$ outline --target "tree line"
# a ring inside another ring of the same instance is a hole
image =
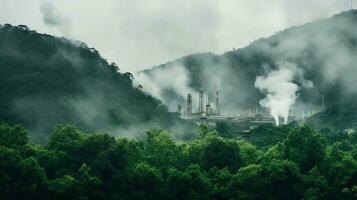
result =
[[[353,199],[357,197],[357,160],[356,135],[352,133],[347,137],[331,142],[312,128],[306,125],[289,129],[285,139],[268,148],[258,147],[243,139],[225,138],[215,131],[210,131],[206,126],[201,126],[199,138],[184,143],[176,142],[167,131],[154,129],[146,132],[146,138],[142,140],[123,138],[115,138],[107,134],[86,134],[73,125],[60,125],[54,128],[46,145],[34,144],[28,141],[26,129],[21,126],[2,123],[0,127],[0,199],[178,199],[215,199],[219,200],[232,199],[298,199]]]

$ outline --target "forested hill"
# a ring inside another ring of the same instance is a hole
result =
[[[344,114],[347,108],[357,110],[356,99],[357,90],[355,86],[357,73],[357,10],[339,13],[331,18],[324,19],[297,27],[293,27],[279,32],[268,38],[262,38],[243,48],[230,51],[218,56],[211,53],[195,54],[187,56],[153,68],[154,69],[144,71],[147,80],[151,78],[160,77],[159,74],[174,68],[184,68],[184,75],[188,76],[187,87],[197,91],[202,87],[212,95],[219,87],[221,91],[221,101],[223,105],[232,109],[246,109],[260,107],[259,102],[265,96],[254,86],[257,76],[265,76],[270,72],[280,68],[294,69],[295,75],[293,82],[299,85],[298,98],[296,105],[298,109],[308,111],[321,109],[322,99],[324,95],[328,113],[323,117],[314,120],[314,125],[335,125],[339,123],[336,119],[344,122],[340,128],[350,128],[357,125],[357,115]],[[161,92],[162,99],[168,104],[175,104],[181,92],[167,88]],[[180,98],[182,104],[184,98]]]
[[[89,132],[100,131],[110,131],[122,128],[137,128],[141,126],[170,128],[178,123],[183,123],[176,115],[168,113],[166,108],[162,103],[132,87],[132,75],[128,73],[122,73],[115,63],[109,63],[101,57],[98,51],[81,42],[60,38],[45,34],[40,34],[22,25],[16,26],[6,24],[0,26],[0,121],[24,124],[30,131],[30,137],[41,141],[45,139],[45,135],[49,133],[56,124],[70,122]]]

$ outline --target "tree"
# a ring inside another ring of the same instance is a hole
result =
[[[213,190],[212,199],[222,200],[226,200],[230,199],[230,197],[229,186],[232,180],[232,175],[228,169],[226,168],[219,170],[218,168],[214,167],[209,170],[208,175],[212,184]]]
[[[226,167],[232,172],[235,172],[241,166],[240,148],[237,142],[219,137],[215,135],[209,135],[206,137],[207,145],[203,151],[202,160],[202,164],[203,168],[207,170],[213,167],[217,167],[218,169],[222,169]]]
[[[153,130],[146,132],[147,136],[146,145],[146,155],[148,163],[157,167],[161,168],[166,169],[171,166],[175,165],[176,161],[180,159],[181,157],[181,153],[179,149],[176,145],[171,137],[166,131],[160,130]]]
[[[17,150],[11,149],[4,146],[0,146],[0,199],[15,199],[14,195],[16,195],[18,189],[16,184],[17,182],[18,171],[19,171],[17,167],[18,162],[22,159]]]
[[[344,197],[349,195],[348,190],[353,188],[356,184],[357,174],[357,161],[348,153],[339,150],[337,145],[332,145],[334,146],[328,148],[327,155],[321,170],[324,174],[330,187],[327,193],[327,199],[349,199],[346,197]],[[346,190],[346,193],[343,193],[343,190]]]
[[[312,200],[325,199],[326,199],[326,196],[325,196],[328,189],[328,184],[326,178],[322,175],[317,167],[314,167],[313,169],[308,172],[308,174],[304,176],[304,191],[305,189],[304,195],[304,199]]]
[[[260,165],[256,165],[252,164],[242,168],[234,175],[233,174],[232,180],[229,186],[229,192],[232,199],[239,199],[248,200],[263,199],[264,194],[265,190],[265,185],[264,181],[261,176],[262,176],[263,169]]]
[[[130,181],[132,188],[132,195],[131,193],[132,199],[159,199],[164,195],[163,192],[163,179],[161,170],[156,167],[144,162],[139,162],[132,170],[132,176]]]
[[[243,141],[239,141],[240,153],[242,162],[242,166],[246,166],[250,164],[254,164],[257,161],[261,154],[261,150],[260,152],[257,147],[247,142]]]
[[[99,187],[102,183],[102,181],[97,177],[92,175],[90,167],[83,163],[78,172],[79,176],[78,180],[80,181],[81,189],[82,193],[86,196],[91,198],[92,199],[97,199],[106,195],[100,193]]]
[[[175,169],[170,169],[168,173],[168,180],[167,187],[169,199],[173,199],[177,200],[186,199],[198,200],[205,199],[211,199],[212,190],[211,183],[209,179],[206,174],[202,171],[198,165],[189,165],[184,171],[180,171]]]
[[[64,175],[63,177],[54,179],[49,182],[49,190],[53,199],[79,199],[83,196],[81,196],[80,185],[80,181],[69,175]]]
[[[34,157],[28,157],[18,163],[18,168],[20,173],[18,177],[18,183],[17,188],[18,186],[17,192],[22,195],[23,199],[29,196],[36,196],[40,197],[41,193],[45,191],[46,186],[45,185],[47,178],[45,172],[45,171]]]
[[[68,125],[62,126],[64,125],[60,125],[55,128],[50,137],[49,143],[48,145],[49,149],[59,151],[63,151],[67,153],[73,153],[73,151],[77,149],[81,146],[87,135],[83,133],[83,132],[73,125]]]
[[[323,160],[325,155],[325,151],[326,141],[310,127],[306,125],[293,129],[290,133],[288,137],[283,144],[283,154],[285,158],[297,163],[303,173],[305,173],[312,169],[315,166],[319,165]]]
[[[27,136],[27,130],[23,127],[21,125],[9,126],[10,125],[4,123],[0,123],[0,145],[2,145],[10,148],[14,148],[22,146],[26,144],[28,139]]]
[[[247,200],[266,199],[270,200],[279,199],[301,199],[302,195],[302,190],[300,187],[302,180],[299,170],[295,163],[288,161],[276,160],[272,160],[271,162],[260,165],[249,165],[240,169],[237,174],[233,176],[231,185],[230,186],[230,191],[232,195],[233,199],[242,199]]]

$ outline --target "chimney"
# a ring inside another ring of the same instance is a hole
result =
[[[192,96],[189,92],[187,95],[187,113],[185,114],[190,115],[192,114]]]
[[[210,104],[206,104],[206,115],[210,115],[211,113],[211,105]]]
[[[199,92],[199,104],[198,113],[202,114],[203,112],[204,114],[204,109],[203,96],[203,92],[202,88]]]
[[[220,114],[219,99],[219,90],[217,90],[216,93],[216,114],[219,115]]]

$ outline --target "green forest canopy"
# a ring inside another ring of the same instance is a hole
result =
[[[167,131],[159,130],[148,130],[146,140],[131,140],[124,138],[117,139],[107,134],[94,134],[89,135],[72,125],[58,126],[52,131],[48,145],[31,144],[27,140],[27,130],[20,126],[10,126],[3,123],[0,127],[0,199],[170,199],[266,199],[270,200],[283,199],[330,199],[332,200],[357,198],[357,137],[356,133],[333,139],[327,139],[310,127],[306,125],[290,129],[283,140],[267,148],[260,148],[244,140],[224,138],[204,127],[202,129],[200,138],[181,144],[176,143]]]

